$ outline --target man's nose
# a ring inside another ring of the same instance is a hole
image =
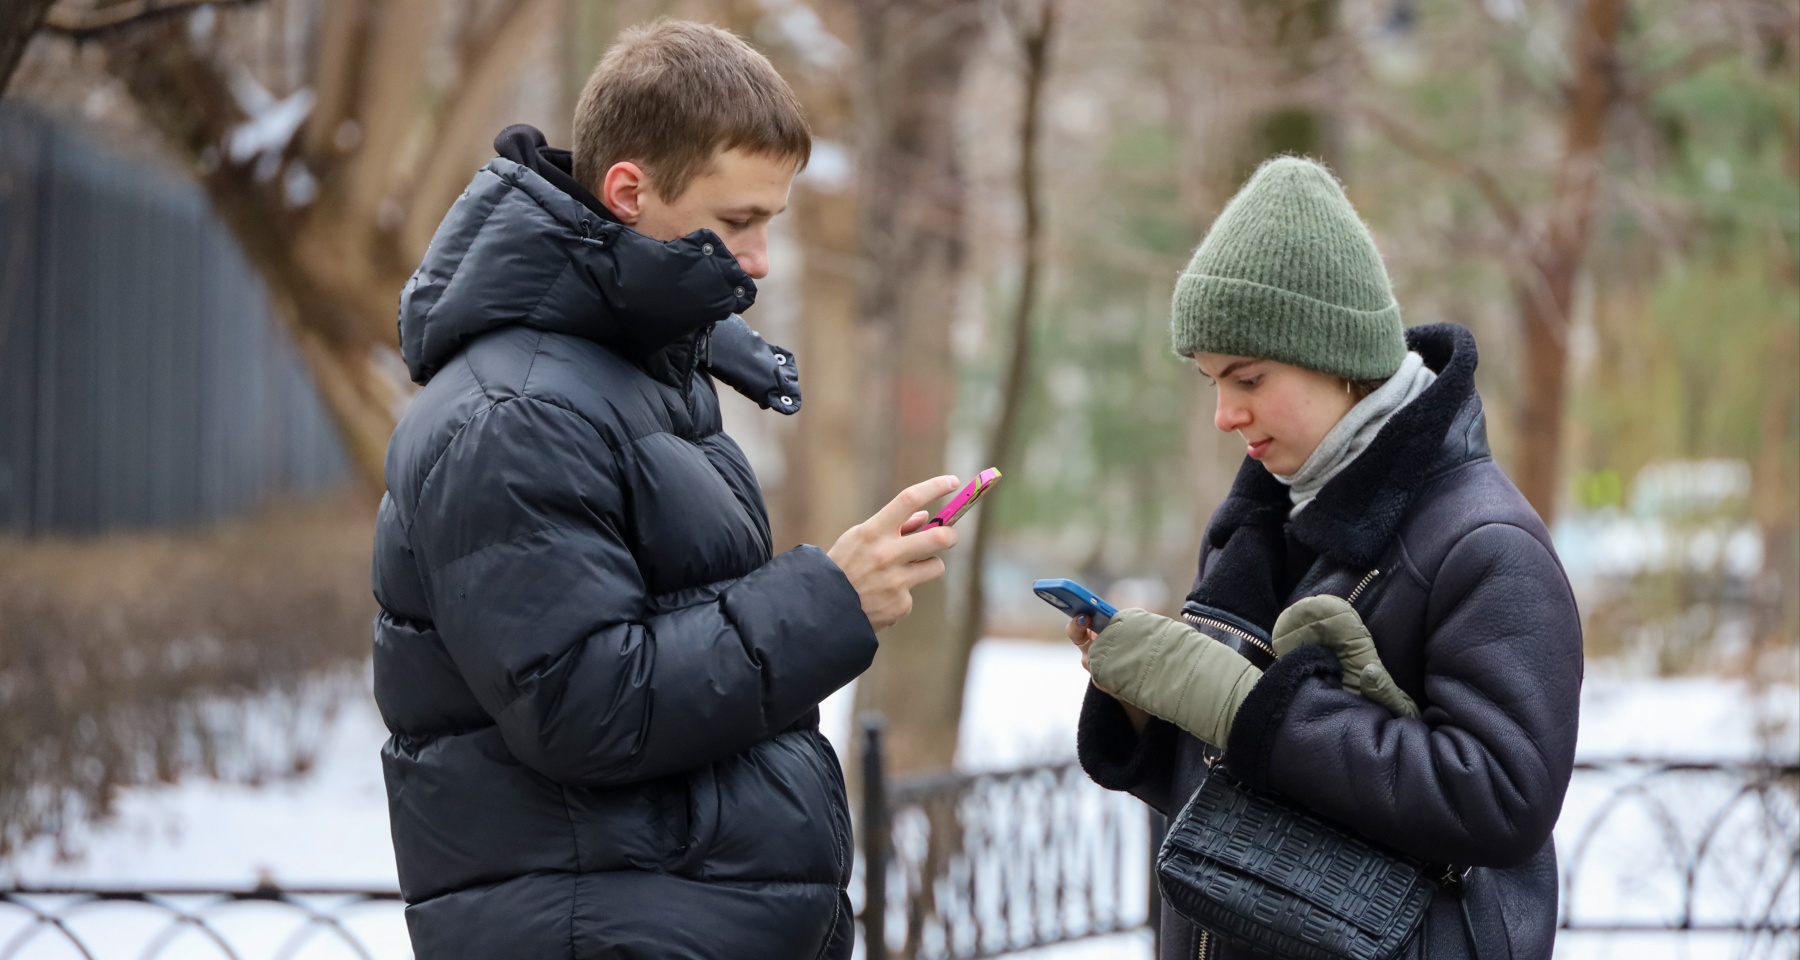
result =
[[[769,272],[768,246],[766,233],[759,231],[755,235],[745,238],[733,247],[732,251],[742,269],[753,279],[760,280],[765,279]]]

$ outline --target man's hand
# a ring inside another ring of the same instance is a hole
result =
[[[930,515],[920,508],[958,489],[957,477],[943,476],[906,488],[874,516],[844,532],[828,552],[829,558],[839,566],[859,595],[863,611],[877,633],[903,618],[912,610],[911,588],[944,576],[945,565],[939,554],[957,544],[959,536],[953,527],[941,526],[915,533]]]

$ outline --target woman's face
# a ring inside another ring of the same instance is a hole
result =
[[[1260,461],[1273,474],[1290,475],[1297,472],[1324,437],[1356,403],[1341,378],[1271,360],[1201,352],[1193,357],[1201,373],[1215,386],[1217,395],[1215,426],[1223,432],[1237,432],[1246,442],[1249,456]]]

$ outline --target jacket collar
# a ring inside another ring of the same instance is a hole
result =
[[[1250,525],[1286,526],[1290,535],[1325,558],[1360,569],[1376,562],[1399,528],[1401,521],[1429,479],[1459,464],[1488,455],[1484,419],[1473,379],[1478,360],[1474,337],[1460,324],[1438,324],[1408,329],[1408,348],[1419,352],[1439,377],[1418,398],[1394,414],[1363,453],[1325,486],[1314,501],[1290,523],[1286,519],[1292,504],[1287,488],[1274,479],[1260,463],[1246,457],[1229,494],[1216,513],[1207,536],[1215,549],[1223,547],[1235,530]]]
[[[705,229],[668,242],[656,241],[624,226],[570,174],[568,151],[549,148],[537,130],[521,125],[507,128],[495,141],[497,152],[441,223],[424,260],[402,293],[399,320],[401,351],[414,381],[423,384],[474,338],[513,324],[590,339],[630,357],[651,376],[682,388],[698,364],[705,364],[723,380],[766,407],[790,414],[800,406],[792,353],[767,344],[735,316],[755,302],[756,286],[714,232]],[[708,333],[727,319],[735,322],[727,334],[709,339]]]

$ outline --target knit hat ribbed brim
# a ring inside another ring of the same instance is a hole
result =
[[[1265,358],[1353,379],[1386,379],[1398,369],[1406,351],[1400,311],[1374,241],[1331,172],[1313,161],[1283,156],[1266,162],[1224,208],[1177,282],[1172,305],[1171,328],[1174,350],[1183,357],[1202,352]]]

